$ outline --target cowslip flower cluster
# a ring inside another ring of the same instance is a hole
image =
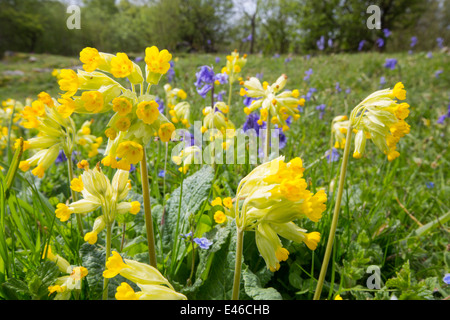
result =
[[[103,137],[97,137],[91,134],[91,125],[94,120],[85,121],[77,132],[75,139],[76,144],[82,146],[84,150],[86,150],[88,158],[91,158],[95,156],[99,153],[98,149],[103,141]]]
[[[22,171],[27,171],[33,167],[32,174],[40,178],[44,176],[45,172],[55,161],[62,149],[67,156],[72,155],[77,138],[77,132],[74,121],[69,117],[63,117],[57,110],[59,104],[46,93],[44,92],[38,95],[38,100],[33,101],[30,106],[25,106],[21,113],[21,124],[24,128],[31,129],[35,129],[39,132],[37,136],[28,140],[23,143],[23,150],[37,150],[31,157],[20,162],[19,167]],[[16,140],[16,148],[18,145],[18,140]]]
[[[286,122],[289,117],[292,117],[294,121],[300,118],[298,107],[305,105],[305,99],[299,98],[300,94],[298,90],[289,91],[289,90],[282,91],[287,82],[287,75],[281,75],[271,86],[266,82],[261,83],[259,79],[255,77],[252,77],[243,83],[243,88],[241,88],[240,95],[249,97],[256,98],[249,106],[244,108],[244,111],[247,115],[260,108],[260,120],[259,124],[261,125],[263,121],[269,121],[273,124],[277,124],[284,132],[290,129]]]
[[[355,141],[355,149],[353,155],[354,158],[361,158],[365,151],[366,139],[370,139],[382,152],[386,154],[389,161],[396,159],[400,154],[397,150],[397,144],[401,138],[410,132],[410,126],[405,120],[409,114],[409,104],[402,102],[397,102],[406,99],[406,91],[403,84],[400,82],[395,85],[393,89],[385,89],[374,92],[361,102],[352,112],[350,118],[351,123],[356,132]]]
[[[53,253],[50,246],[45,246],[42,258],[47,259],[55,263],[58,267],[61,272],[70,275],[63,276],[57,278],[54,284],[48,287],[49,295],[55,292],[57,293],[54,298],[54,300],[66,300],[70,299],[71,293],[74,290],[81,290],[81,282],[83,278],[87,276],[88,272],[87,268],[80,266],[71,266],[68,261],[59,255]]]
[[[219,101],[214,104],[214,107],[208,106],[203,109],[202,112],[204,116],[203,120],[203,124],[201,130],[203,134],[208,130],[212,129],[216,129],[220,131],[224,135],[227,130],[235,130],[235,126],[233,122],[226,116],[229,111],[229,106],[225,102]]]
[[[167,108],[166,113],[167,118],[171,109],[172,110],[176,104],[177,104],[181,102],[187,98],[187,93],[182,89],[178,88],[174,88],[169,84],[165,84],[164,86],[165,96],[165,100],[168,110]]]
[[[191,164],[201,164],[202,162],[202,151],[198,146],[194,145],[190,146],[187,146],[181,150],[179,154],[177,155],[172,156],[172,160],[176,165],[180,166],[178,170],[183,173],[186,174]]]
[[[59,203],[55,211],[56,217],[62,221],[66,221],[70,218],[71,214],[78,214],[85,215],[100,208],[102,213],[101,215],[97,217],[94,223],[92,231],[85,234],[84,240],[92,244],[96,243],[98,234],[104,229],[106,225],[111,225],[114,221],[117,215],[129,213],[136,214],[140,211],[140,203],[137,201],[130,202],[125,200],[130,189],[129,172],[122,170],[117,170],[111,182],[98,165],[93,169],[89,169],[86,165],[83,173],[78,178],[74,178],[71,182],[71,189],[82,194],[82,199],[67,205],[63,203]]]
[[[334,136],[335,143],[334,144],[334,148],[339,149],[344,149],[346,140],[346,136],[348,125],[348,117],[344,115],[343,116],[339,116],[335,117],[332,121],[331,127],[332,133]]]
[[[222,208],[220,209],[215,212],[213,217],[216,223],[221,224],[227,221],[227,216],[231,216],[230,211],[233,207],[233,203],[231,197],[219,198],[221,197],[216,197],[211,203],[212,208],[217,206]]]
[[[173,106],[169,112],[171,116],[171,122],[175,124],[181,122],[186,128],[190,128],[191,125],[189,120],[190,118],[190,113],[191,105],[187,102],[185,101],[177,103],[175,106]]]
[[[62,69],[59,74],[58,84],[64,93],[58,101],[62,104],[57,110],[65,117],[74,112],[83,113],[98,113],[112,110],[114,114],[109,121],[105,134],[108,138],[108,143],[102,163],[113,168],[128,170],[143,159],[143,146],[156,136],[165,142],[169,141],[172,133],[175,129],[174,125],[159,111],[155,96],[149,94],[150,87],[159,83],[160,79],[169,69],[172,56],[167,50],[160,50],[154,46],[145,49],[145,77],[140,67],[129,59],[126,53],[119,52],[115,55],[101,52],[94,48],[87,47],[80,52],[80,60],[83,64],[83,70],[74,71],[70,69]],[[121,79],[126,78],[131,85],[130,89],[126,88],[107,74],[111,74],[114,78]],[[143,88],[147,83],[147,90]],[[140,89],[138,94],[136,86]]]
[[[112,256],[108,257],[106,264],[106,269],[103,273],[103,277],[108,279],[120,275],[136,284],[141,290],[137,292],[126,282],[122,282],[118,288],[115,296],[117,300],[187,300],[186,296],[175,291],[173,287],[165,277],[155,268],[149,265],[128,259],[123,259],[117,251],[113,251]]]
[[[307,233],[305,229],[301,228],[292,221],[306,217],[314,222],[318,222],[326,208],[327,197],[323,189],[314,194],[307,189],[307,184],[303,176],[304,169],[300,158],[294,158],[286,164],[282,156],[257,167],[248,175],[240,181],[237,191],[234,212],[237,228],[241,230],[254,230],[256,242],[259,251],[266,263],[268,269],[274,272],[280,268],[280,262],[288,259],[289,252],[283,246],[279,236],[299,243],[304,242],[310,250],[315,250],[320,239],[320,234],[316,232]],[[241,210],[239,208],[239,203],[243,199]]]
[[[247,55],[240,56],[236,49],[229,55],[228,54],[226,58],[227,60],[226,65],[222,68],[221,72],[227,74],[228,76],[228,80],[231,84],[238,80],[243,67],[244,67],[247,61]]]

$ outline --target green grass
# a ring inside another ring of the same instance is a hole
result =
[[[264,263],[259,256],[251,232],[244,237],[244,261],[250,273],[258,276],[262,287],[276,289],[284,299],[311,299],[319,273],[334,205],[334,192],[329,187],[337,184],[338,161],[330,165],[325,159],[319,160],[330,147],[330,121],[337,115],[349,115],[354,106],[371,93],[383,87],[393,87],[399,80],[404,83],[411,112],[407,120],[412,130],[399,144],[400,157],[391,162],[369,141],[366,147],[366,156],[361,160],[350,159],[334,249],[321,298],[333,299],[338,292],[345,299],[388,299],[391,291],[404,298],[419,298],[410,292],[422,292],[422,297],[442,299],[450,295],[450,289],[442,281],[444,274],[450,272],[448,223],[432,223],[449,212],[449,183],[448,118],[443,126],[435,123],[438,117],[446,113],[450,100],[450,56],[436,51],[431,59],[423,52],[411,54],[403,53],[371,53],[305,57],[296,55],[288,64],[283,57],[276,59],[257,55],[249,56],[242,73],[243,78],[263,73],[263,80],[272,83],[283,73],[288,75],[287,89],[298,89],[304,95],[310,87],[318,89],[311,101],[306,102],[302,116],[287,133],[287,145],[281,152],[288,160],[299,155],[304,161],[306,179],[310,179],[312,192],[324,187],[329,196],[326,211],[319,223],[302,222],[302,226],[309,231],[318,231],[323,235],[319,247],[313,252],[298,244],[285,243],[291,255],[273,276],[264,271]],[[44,240],[55,243],[61,254],[73,264],[85,261],[79,249],[83,241],[77,240],[76,224],[64,224],[53,218],[54,205],[69,198],[66,167],[56,164],[43,180],[35,179],[28,173],[18,172],[12,194],[8,200],[1,198],[2,229],[0,274],[4,280],[13,278],[28,281],[27,271],[37,270]],[[57,97],[59,91],[55,78],[50,75],[53,68],[65,68],[81,65],[76,58],[42,55],[34,55],[36,62],[29,62],[29,55],[20,55],[0,64],[0,101],[11,98],[23,101],[27,97],[34,98],[43,90]],[[164,260],[171,255],[159,237],[159,262],[171,281],[190,298],[218,297],[213,289],[220,279],[213,271],[222,262],[229,261],[233,246],[227,242],[213,254],[198,253],[198,271],[204,270],[204,284],[187,288],[184,284],[190,272],[191,259],[189,250],[179,257],[178,273],[168,272]],[[192,107],[192,121],[201,119],[201,111],[209,102],[198,95],[194,86],[196,69],[203,64],[213,65],[217,73],[226,61],[222,53],[219,65],[214,62],[216,55],[174,55],[176,76],[172,86],[185,89]],[[207,196],[210,201],[217,196],[234,196],[239,181],[249,170],[244,166],[224,166],[219,167]],[[163,168],[164,149],[152,143],[150,149],[152,201],[157,230],[163,204],[178,212],[164,201],[162,181],[157,178],[157,172]],[[126,223],[127,255],[145,261],[146,246],[138,239],[145,237],[142,216]],[[239,95],[239,84],[235,82],[229,118],[239,127],[245,122],[242,99]],[[383,289],[377,291],[367,289],[366,282],[370,274],[365,271],[372,264],[380,268]],[[167,198],[180,186],[181,177],[173,163],[169,161],[166,190]],[[105,117],[96,114],[92,133],[103,136]],[[202,200],[194,214],[212,216],[210,205]],[[122,224],[114,229],[113,248],[119,248],[122,232]],[[398,67],[392,71],[383,67],[386,58],[398,58]],[[139,199],[140,176],[134,173],[132,177],[136,199]],[[0,292],[2,299],[15,298],[8,286]],[[22,70],[24,76],[4,76],[5,70]],[[84,219],[85,229],[90,230],[95,216],[91,214]],[[322,120],[314,107],[327,104]],[[305,71],[312,68],[313,73],[308,83],[303,80]],[[411,283],[402,278],[408,271],[408,260],[412,275]],[[430,223],[435,227],[416,233],[420,226]],[[95,297],[85,286],[82,298]],[[153,93],[163,98],[162,83]],[[79,115],[75,120],[79,124],[89,117]],[[30,295],[16,292],[16,298],[26,298]],[[338,81],[342,90],[339,94],[334,88]],[[386,80],[386,86],[379,85],[382,75]],[[434,76],[437,70],[444,70],[438,79]],[[93,164],[101,159],[100,155],[90,160]],[[246,291],[243,297],[251,299],[251,294]],[[199,167],[187,173],[192,176]],[[431,182],[435,187],[426,187]],[[45,71],[36,72],[37,67]],[[7,168],[8,159],[3,160]]]

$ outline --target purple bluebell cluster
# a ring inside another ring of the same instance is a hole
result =
[[[445,120],[448,118],[450,118],[450,105],[449,103],[447,113],[443,115],[440,116],[437,121],[438,124],[444,124]]]
[[[439,77],[443,72],[443,70],[437,70],[435,73],[435,78],[439,78]]]
[[[337,93],[340,93],[342,90],[340,86],[340,83],[338,82],[336,82],[335,89]]]
[[[292,59],[292,57],[288,57],[286,58],[285,58],[284,62],[287,63],[289,63]]]
[[[309,81],[312,74],[313,74],[313,70],[311,67],[309,70],[305,71],[305,77],[302,79],[305,81]]]
[[[252,34],[249,34],[248,36],[242,39],[242,42],[248,42],[252,41]]]
[[[319,40],[316,43],[319,50],[323,51],[325,48],[325,40],[324,36],[321,36]]]
[[[175,76],[174,63],[175,62],[171,61],[169,62],[170,66],[170,67],[167,73],[167,79],[169,83],[172,82]]]
[[[306,101],[310,101],[313,96],[314,93],[318,91],[317,90],[316,88],[309,88],[307,94],[306,92],[306,96],[304,97]]]
[[[330,49],[333,45],[333,41],[331,38],[327,40],[329,41],[326,43],[328,43],[328,47],[330,47]]]
[[[317,106],[316,107],[315,109],[319,111],[320,111],[319,114],[319,119],[323,119],[324,114],[325,112],[326,106],[325,104],[321,104]]]
[[[394,70],[397,64],[397,59],[393,58],[386,58],[384,67],[389,69]]]
[[[55,160],[55,164],[57,164],[62,163],[67,161],[67,158],[63,150],[60,150],[60,151],[56,159]],[[76,151],[75,150],[72,154],[72,162],[75,164],[77,164],[77,158],[80,154],[80,152]]]
[[[387,38],[391,35],[391,31],[389,29],[385,28],[383,30],[384,37]]]
[[[417,37],[416,36],[412,36],[414,37],[411,37],[411,41],[410,46],[412,48],[416,46],[418,41]]]
[[[385,42],[384,41],[382,38],[378,38],[376,41],[376,45],[380,48],[383,47]]]
[[[199,71],[196,74],[196,81],[194,84],[200,96],[206,98],[207,93],[212,89],[216,80],[221,84],[228,83],[228,75],[225,73],[221,73],[215,74],[213,68],[209,66],[205,65],[200,67]]]
[[[154,101],[158,103],[158,109],[160,113],[164,114],[165,106],[164,102],[161,98],[157,97],[154,99],[156,100]]]
[[[273,56],[274,59],[278,59],[280,56],[280,54],[279,53],[275,53]]]
[[[162,169],[158,172],[158,177],[162,178],[165,177],[166,172]]]
[[[438,46],[441,50],[444,46],[444,39],[440,37],[439,36],[436,40]]]
[[[252,113],[247,116],[246,122],[243,125],[243,131],[246,132],[253,129],[258,137],[260,136],[260,130],[265,130],[266,128],[266,122],[263,122],[261,126],[258,122],[260,118],[256,113]],[[282,130],[282,128],[276,125],[275,124],[274,129],[278,129],[279,145],[279,149],[283,149],[286,145],[287,141],[287,137],[286,136]],[[286,123],[289,127],[292,122],[292,118],[290,117],[286,120]],[[260,153],[262,152],[260,149]],[[262,153],[262,157],[264,156]]]
[[[263,78],[263,73],[262,72],[260,73],[256,73],[255,77],[259,79],[260,80],[264,79]]]
[[[193,242],[194,241],[201,249],[209,249],[209,248],[213,243],[213,242],[204,237],[200,238],[194,238]]]
[[[325,153],[326,158],[328,163],[335,162],[339,161],[340,157],[340,155],[336,148],[332,148],[330,153],[330,150],[327,150]]]
[[[428,182],[427,181],[426,186],[429,190],[430,189],[434,188],[435,185],[434,182],[430,182],[432,181]]]
[[[363,48],[366,42],[366,40],[361,40],[359,43],[358,47],[358,51],[361,51]]]
[[[221,91],[217,93],[218,94],[214,93],[214,101],[224,101],[224,96],[226,93],[226,91],[224,90]]]

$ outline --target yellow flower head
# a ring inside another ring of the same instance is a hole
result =
[[[65,96],[72,96],[78,91],[79,83],[78,76],[74,70],[68,69],[63,69],[60,71],[58,84],[59,84],[61,90],[67,92],[63,95]]]
[[[71,181],[71,185],[70,188],[75,191],[80,192],[84,189],[84,186],[81,177],[77,178],[75,178]]]
[[[55,211],[56,217],[60,219],[61,222],[67,221],[70,217],[72,213],[72,210],[66,205],[62,203],[60,203],[57,205],[57,209]]]
[[[41,92],[38,96],[39,101],[40,101],[45,104],[49,107],[54,107],[54,103],[53,100],[49,94],[45,92]]]
[[[167,123],[163,123],[160,127],[158,131],[158,134],[162,142],[167,142],[171,140],[172,134],[175,130],[175,126],[172,123],[168,122]]]
[[[125,264],[122,258],[118,252],[113,250],[112,255],[112,256],[108,257],[106,264],[106,269],[103,273],[103,277],[108,278],[112,278],[119,274],[123,268],[131,268],[126,264]]]
[[[88,111],[94,113],[98,113],[102,111],[104,104],[104,100],[103,95],[101,92],[97,91],[86,91],[82,93],[81,99],[84,103],[84,108]]]
[[[127,283],[123,281],[119,287],[117,287],[117,291],[115,295],[115,298],[118,300],[139,300],[139,295],[135,293],[135,292],[131,286]]]
[[[226,215],[222,212],[224,211],[216,211],[214,215],[214,219],[216,223],[220,224],[226,221],[227,219]]]
[[[128,168],[123,170],[129,170],[130,164],[136,164],[143,159],[143,148],[140,144],[133,141],[126,141],[119,144],[119,145],[117,149],[117,157],[122,158],[121,162],[125,160],[125,166]]]
[[[119,114],[121,116],[125,116],[132,111],[132,103],[126,98],[120,97],[116,97],[118,98],[114,98],[112,102],[113,106],[113,110]]]
[[[160,51],[156,46],[151,46],[153,47],[146,48],[145,53],[146,54],[145,59],[146,64],[149,71],[154,73],[163,74],[167,73],[170,68],[169,62],[172,58],[172,55],[165,49]]]
[[[116,56],[111,59],[111,72],[115,78],[123,78],[128,76],[133,72],[134,68],[134,66],[132,62],[128,57],[126,53],[123,53],[119,52]]]
[[[99,62],[101,58],[99,53],[97,49],[88,47],[85,47],[80,53],[80,60],[83,64],[83,69],[87,72],[92,72],[98,68]]]
[[[127,131],[129,128],[131,124],[131,122],[129,118],[127,117],[122,117],[118,119],[117,120],[115,124],[116,128],[120,131]]]
[[[144,123],[148,124],[152,124],[158,117],[159,113],[158,104],[156,101],[152,100],[153,101],[144,101],[138,104],[137,108],[136,113],[139,119],[141,119]]]

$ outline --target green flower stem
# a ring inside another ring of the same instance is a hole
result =
[[[244,231],[238,227],[237,228],[237,237],[236,250],[235,267],[234,278],[232,294],[232,300],[238,300],[239,298],[240,281],[242,265],[243,245],[243,241]]]
[[[268,162],[269,161],[270,149],[270,126],[270,111],[269,111],[267,116],[266,127],[266,135],[265,139],[266,139],[265,143],[264,162]]]
[[[228,107],[232,108],[231,107],[231,103],[232,93],[232,83],[233,82],[229,81],[229,87],[228,102]]]
[[[106,236],[106,245],[105,254],[106,252],[105,259],[105,271],[106,269],[106,263],[111,254],[111,233],[112,225],[111,223],[107,223],[106,228],[107,233]],[[104,278],[103,289],[103,293],[102,300],[108,300],[108,283],[109,279],[108,278]]]
[[[319,300],[323,286],[324,281],[330,257],[332,251],[339,214],[346,174],[349,155],[351,145],[352,125],[350,120],[349,125],[347,130],[346,141],[344,152],[343,159],[341,167],[340,174],[338,189],[331,226],[325,253],[323,260],[319,277],[317,285],[314,296],[313,300]]]
[[[143,148],[143,159],[140,163],[141,169],[141,176],[142,190],[144,206],[144,211],[146,228],[148,248],[149,255],[150,265],[156,268],[157,264],[154,235],[153,222],[151,212],[150,194],[148,173],[147,162],[146,150],[147,149]]]
[[[73,163],[71,155],[66,155],[67,159],[68,167],[69,183],[69,187],[71,191],[71,195],[73,202],[79,201],[78,200],[78,193],[70,188],[71,180],[72,182],[74,176],[73,167]],[[76,214],[77,223],[79,231],[81,235],[81,237],[84,237],[83,227],[81,217],[79,214]]]

